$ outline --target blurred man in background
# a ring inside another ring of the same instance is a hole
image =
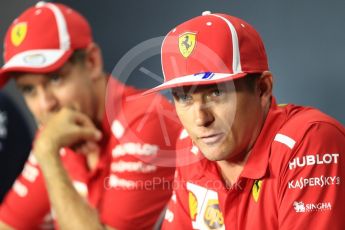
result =
[[[1,69],[0,80],[3,85],[9,78],[14,78],[16,83],[39,126],[31,155],[22,174],[16,181],[1,206],[0,217],[2,229],[28,229],[47,228],[52,217],[55,221],[56,226],[62,229],[99,229],[104,226],[121,229],[145,229],[152,228],[171,195],[171,187],[162,181],[171,183],[173,179],[174,167],[160,167],[159,159],[174,153],[174,143],[179,130],[179,123],[162,116],[157,110],[150,110],[153,102],[166,112],[172,112],[170,118],[174,118],[172,107],[162,96],[132,100],[126,100],[130,95],[138,94],[138,90],[124,85],[104,72],[101,51],[93,40],[89,24],[78,12],[62,4],[38,2],[36,6],[31,7],[14,20],[7,32],[4,43],[4,65]],[[106,114],[106,107],[110,108],[110,113]]]

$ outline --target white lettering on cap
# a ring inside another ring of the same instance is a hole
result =
[[[31,54],[33,55],[28,55],[23,57],[23,59],[24,63],[28,64],[32,66],[39,66],[44,65],[44,64],[46,61],[46,59],[44,55],[42,54]]]

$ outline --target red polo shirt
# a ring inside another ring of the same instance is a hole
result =
[[[61,155],[62,161],[77,191],[94,207],[99,211],[99,216],[103,223],[117,229],[152,228],[169,200],[172,190],[172,182],[175,169],[169,162],[175,158],[175,142],[180,130],[180,126],[172,105],[163,96],[155,95],[144,97],[128,98],[139,93],[136,89],[126,86],[115,80],[110,80],[107,101],[107,112],[104,116],[103,129],[103,139],[100,145],[102,149],[98,165],[91,172],[88,168],[85,156],[74,152],[70,149],[65,148]],[[44,179],[39,167],[32,153],[22,173],[15,182],[12,189],[5,198],[0,208],[0,220],[16,229],[46,229],[52,228],[52,217]]]
[[[345,225],[345,220],[343,216],[345,212],[345,186],[344,182],[345,172],[345,128],[335,120],[315,109],[292,105],[276,106],[274,98],[263,128],[241,173],[236,183],[230,187],[225,186],[218,170],[216,163],[204,159],[186,167],[182,167],[177,170],[174,185],[174,192],[168,206],[163,225],[163,229],[177,229],[181,227],[188,229],[273,229],[281,229],[285,230],[298,229],[342,229]],[[178,141],[178,149],[192,149],[192,142],[188,137]],[[192,154],[190,151],[179,154]]]

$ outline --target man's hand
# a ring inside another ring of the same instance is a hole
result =
[[[75,189],[72,182],[61,161],[59,153],[62,147],[67,147],[71,148],[78,152],[85,154],[91,154],[100,149],[96,143],[101,139],[102,135],[92,122],[86,115],[71,109],[63,108],[49,119],[43,128],[35,142],[33,151],[41,168],[45,180],[48,193],[52,208],[55,213],[57,222],[60,229],[103,229],[104,227],[100,221],[97,210],[89,205],[78,193]]]
[[[99,151],[97,143],[101,138],[102,134],[95,126],[90,119],[86,115],[68,108],[63,108],[56,114],[51,117],[43,128],[36,141],[34,145],[34,153],[39,161],[48,157],[53,157],[48,155],[48,153],[58,153],[62,147],[69,147],[73,149],[77,152],[86,154],[90,152]]]

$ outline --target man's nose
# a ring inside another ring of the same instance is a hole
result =
[[[57,100],[54,94],[54,93],[49,90],[43,88],[39,94],[39,101],[41,109],[45,111],[52,111],[56,109],[57,105]]]
[[[215,118],[211,107],[205,103],[199,103],[195,105],[194,109],[195,117],[195,121],[197,126],[201,126],[206,127],[212,124]]]

